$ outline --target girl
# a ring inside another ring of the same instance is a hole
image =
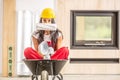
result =
[[[30,47],[29,47],[24,50],[24,55],[26,58],[27,59],[43,59],[43,55],[38,49],[39,44],[41,44],[41,42],[46,41],[48,44],[50,48],[51,46],[54,50],[54,54],[52,56],[51,54],[51,59],[68,59],[69,51],[67,47],[61,47],[62,42],[63,38],[63,36],[62,32],[58,29],[56,27],[56,30],[48,30],[50,29],[46,30],[48,29],[43,30],[37,29],[37,30],[33,32],[32,36],[32,40],[34,45],[34,49]],[[45,8],[42,12],[40,20],[40,24],[55,24],[54,17],[55,19],[55,16],[54,11],[50,8]]]

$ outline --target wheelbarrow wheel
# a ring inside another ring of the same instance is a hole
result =
[[[32,80],[38,80],[38,79],[37,75],[32,75]]]
[[[63,80],[63,77],[61,73],[57,75],[52,78],[52,80],[57,80],[55,79],[62,80]]]
[[[48,80],[48,72],[45,70],[44,69],[41,73],[41,80]]]

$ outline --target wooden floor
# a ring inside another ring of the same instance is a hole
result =
[[[120,75],[64,75],[64,79],[63,80],[120,80]],[[6,78],[6,77],[0,77],[0,80],[31,80],[31,77],[14,77],[14,78]],[[49,77],[49,80],[52,80],[51,77]],[[41,78],[39,77],[39,78]],[[40,80],[40,79],[39,79]],[[57,79],[56,79],[57,80]]]

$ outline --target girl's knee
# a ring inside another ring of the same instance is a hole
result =
[[[26,48],[24,51],[24,55],[27,55],[31,53],[32,48],[30,47]]]
[[[59,49],[62,51],[65,52],[69,53],[67,52],[69,52],[68,47],[63,47]]]
[[[29,47],[25,49],[24,52],[25,53],[31,51],[32,49],[33,48]]]

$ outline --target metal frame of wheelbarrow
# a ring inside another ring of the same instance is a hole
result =
[[[25,63],[32,73],[33,75],[32,76],[32,80],[38,80],[38,75],[41,75],[41,80],[48,80],[48,76],[51,75],[55,76],[52,78],[52,80],[56,80],[54,79],[57,78],[60,80],[63,80],[63,77],[61,73],[60,72],[63,67],[68,60],[62,60],[64,59],[60,60],[42,60],[28,59],[23,59],[24,63]]]

